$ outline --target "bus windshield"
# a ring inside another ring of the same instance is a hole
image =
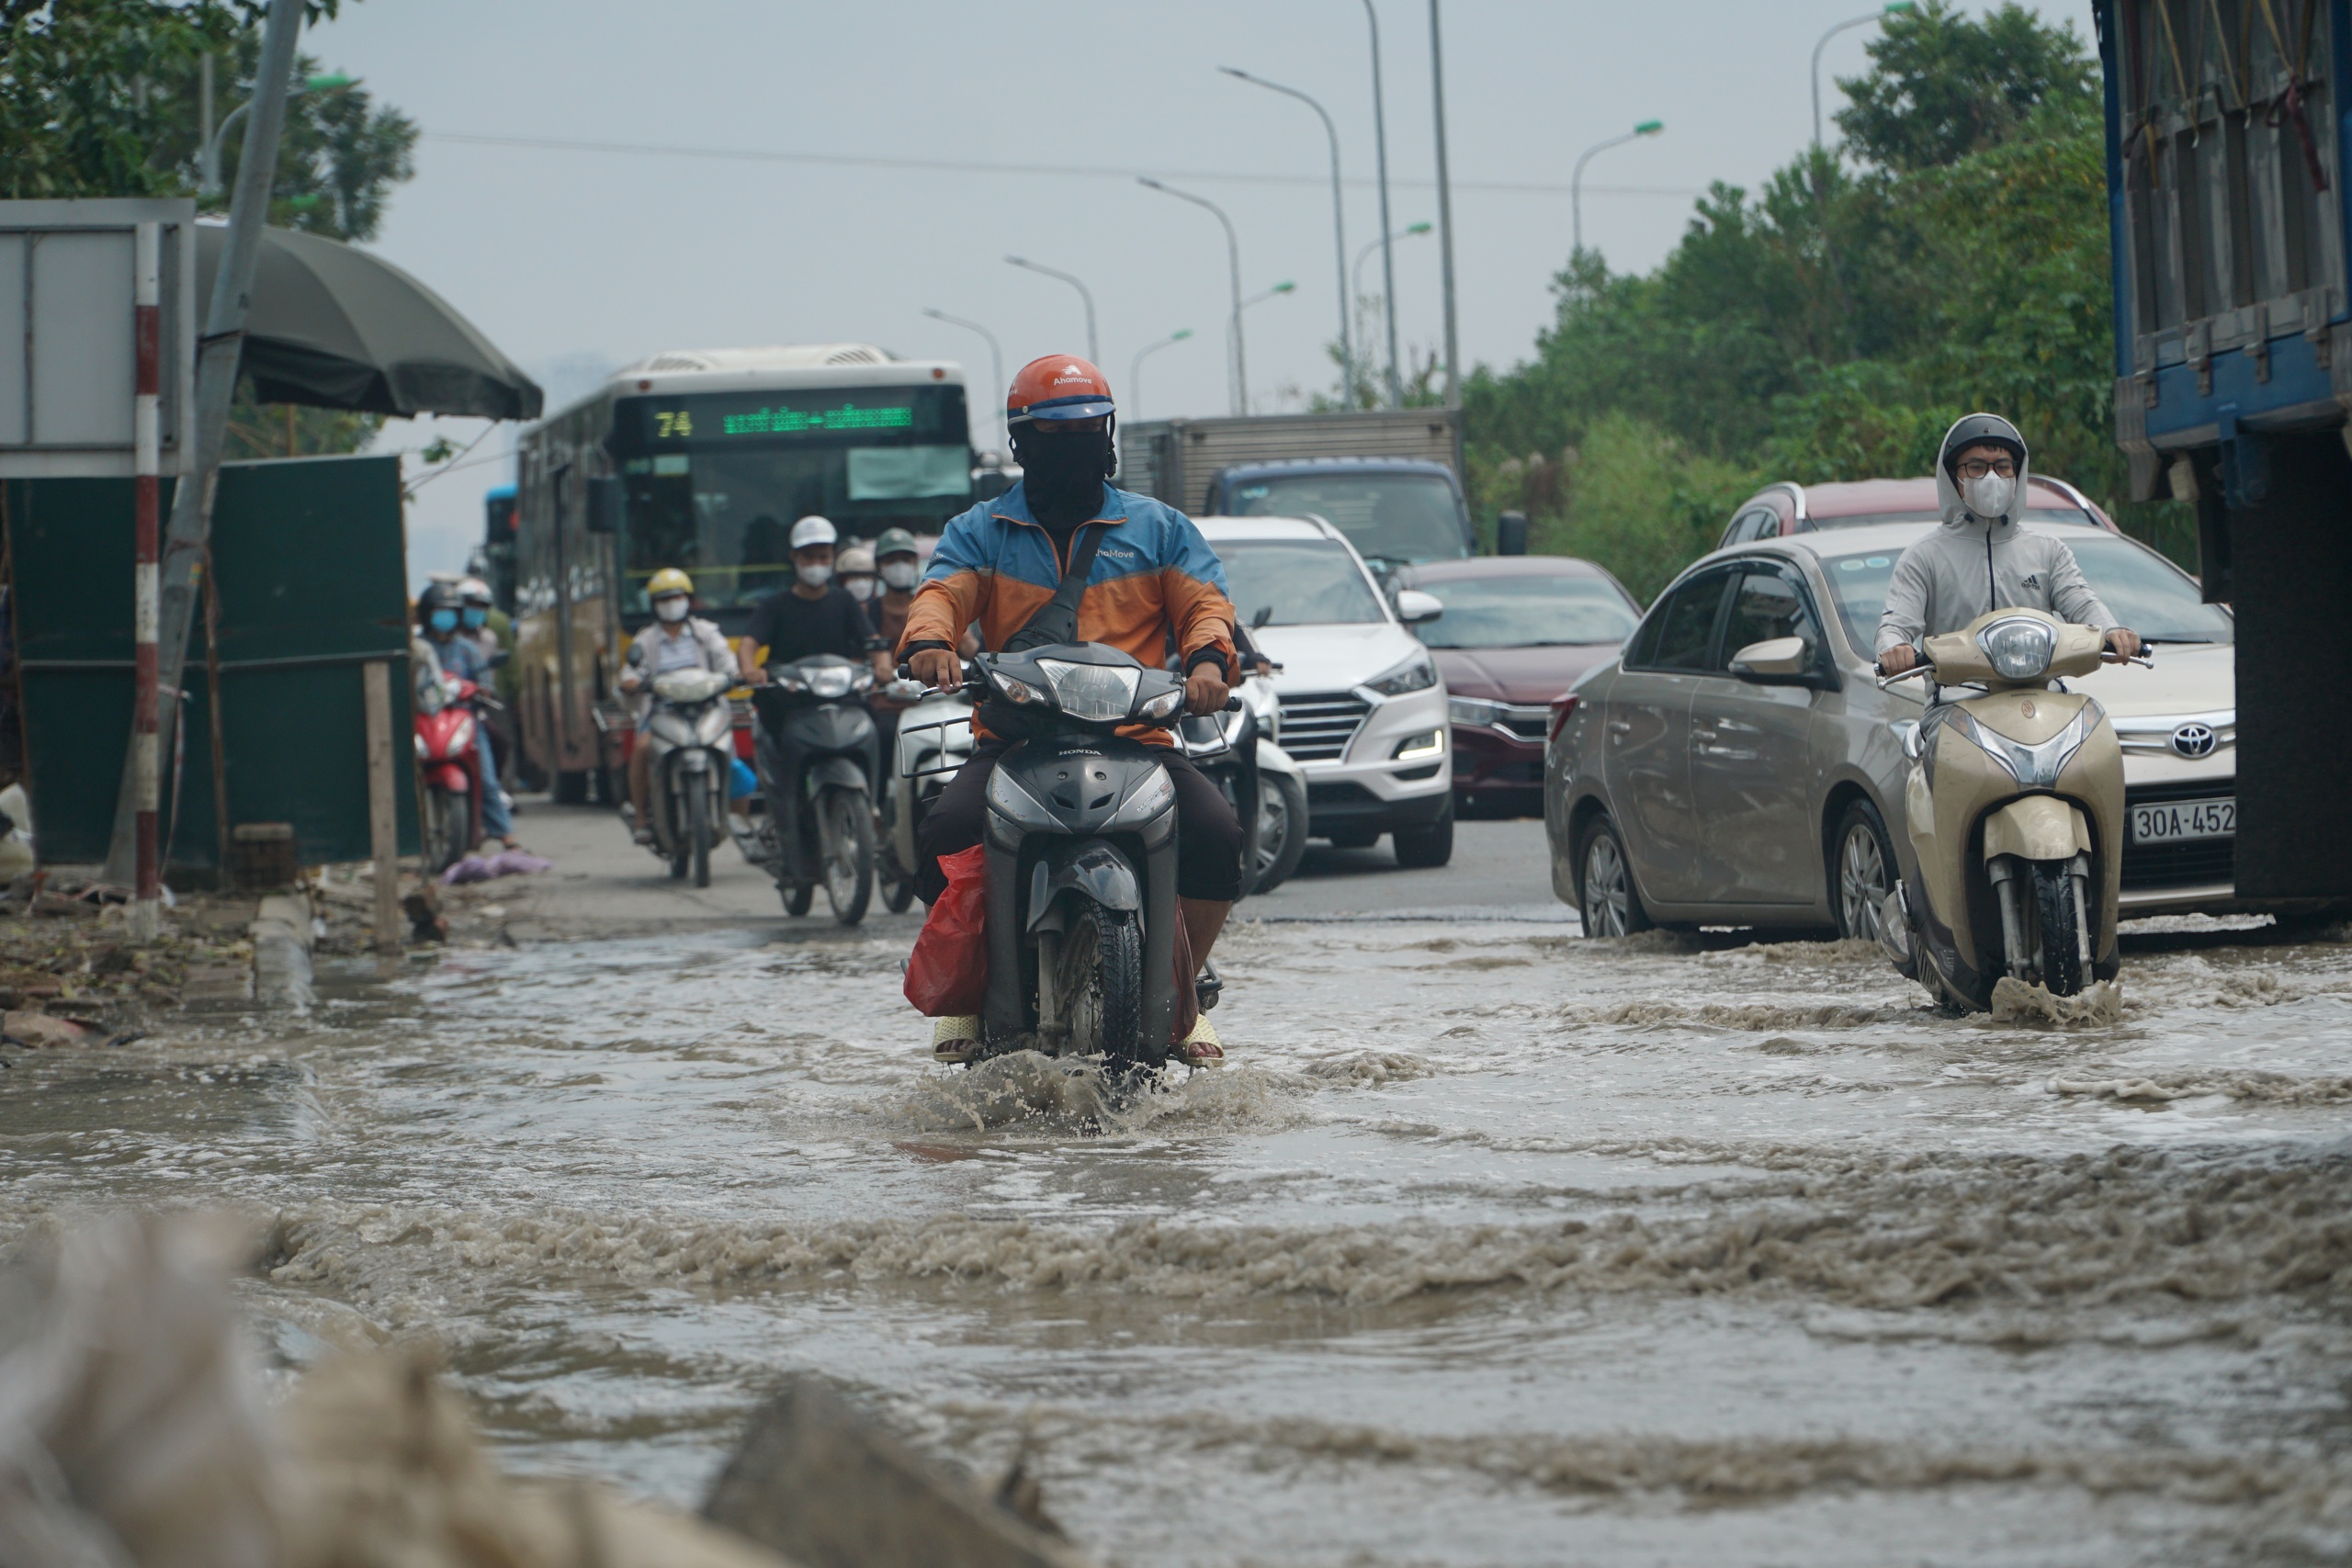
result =
[[[970,503],[972,462],[961,386],[923,384],[639,397],[616,402],[611,446],[619,458],[628,502],[620,553],[624,580],[620,611],[632,617],[649,613],[643,584],[655,570],[673,566],[690,572],[705,612],[741,609],[789,584],[792,573],[788,538],[793,523],[812,513],[830,518],[846,537],[871,537],[888,526],[931,534]]]
[[[1466,557],[1469,551],[1460,502],[1450,480],[1434,473],[1344,472],[1275,475],[1235,484],[1227,503],[1230,515],[1318,517],[1335,525],[1366,560],[1384,570],[1386,566]]]

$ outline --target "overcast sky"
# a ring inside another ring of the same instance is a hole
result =
[[[1081,276],[1094,293],[1102,362],[1130,417],[1225,412],[1227,273],[1223,235],[1212,215],[1134,183],[1149,173],[1219,203],[1238,228],[1245,291],[1296,283],[1246,315],[1249,385],[1257,407],[1283,407],[1338,378],[1323,350],[1340,327],[1327,140],[1306,105],[1217,73],[1228,64],[1313,95],[1337,122],[1350,257],[1380,232],[1368,30],[1363,0],[1212,0],[1020,7],[930,0],[852,5],[745,0],[351,0],[303,46],[330,68],[349,71],[423,128],[415,179],[395,191],[377,248],[440,292],[543,383],[553,410],[623,363],[660,349],[845,340],[964,362],[977,391],[992,378],[983,341],[920,313],[928,306],[985,323],[1001,342],[1007,369],[1042,353],[1084,350],[1082,306],[1069,286],[1006,265],[1009,252]],[[1600,153],[1586,174],[1584,236],[1619,269],[1651,267],[1672,247],[1711,180],[1754,186],[1810,138],[1809,54],[1825,28],[1869,9],[1855,0],[1621,5],[1450,0],[1443,36],[1462,360],[1506,366],[1529,356],[1572,240],[1570,173],[1585,148],[1654,118],[1666,131]],[[1435,219],[1429,11],[1425,0],[1379,0],[1394,223]],[[412,572],[459,565],[481,532],[481,498],[512,466],[490,461],[455,469],[421,489],[409,516]],[[1396,243],[1399,335],[1410,352],[1442,342],[1439,251],[1433,235]],[[1841,103],[1831,78],[1864,66],[1867,26],[1833,39],[1824,59],[1825,114]],[[1130,372],[1136,350],[1181,327],[1195,335],[1146,360],[1139,398]],[[2091,37],[2087,0],[2042,6]],[[420,446],[431,430],[395,423],[381,448]],[[560,148],[514,142],[582,142],[699,153]],[[788,161],[774,153],[881,160],[870,165]],[[504,429],[490,432],[476,459],[512,446]],[[484,427],[453,420],[441,426],[462,443]]]

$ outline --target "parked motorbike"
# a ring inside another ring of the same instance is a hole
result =
[[[2000,609],[1979,617],[1960,632],[1923,638],[1917,667],[1881,684],[1918,677],[1929,682],[1929,710],[1904,739],[1909,759],[1905,813],[1916,866],[1884,898],[1881,942],[1897,969],[1951,1006],[1989,1011],[1995,984],[2006,975],[2067,997],[2118,973],[2117,915],[2124,829],[2124,781],[2120,744],[2099,703],[2064,688],[2064,677],[2088,675],[2103,662],[2102,633],[2030,609]],[[1954,686],[1977,693],[1945,702]]]
[[[755,766],[765,807],[755,860],[774,877],[786,912],[797,917],[809,911],[816,886],[822,883],[836,920],[847,926],[862,921],[871,900],[876,867],[873,779],[878,767],[878,733],[865,699],[876,685],[872,670],[863,662],[827,653],[768,667],[769,683],[753,691]]]
[[[1184,716],[1176,731],[1180,747],[1200,773],[1216,784],[1232,807],[1242,830],[1242,895],[1271,892],[1294,874],[1305,852],[1308,814],[1305,771],[1275,742],[1279,708],[1271,685],[1262,679],[1245,679],[1237,689],[1240,704],[1221,715]]]
[[[734,679],[729,673],[695,669],[673,671],[652,678],[650,715],[637,743],[650,748],[653,852],[667,861],[673,878],[691,876],[696,888],[710,885],[709,855],[726,814],[726,791],[732,752],[732,713],[725,696]]]
[[[483,712],[501,705],[472,681],[445,674],[436,681],[422,682],[414,709],[414,743],[421,782],[422,859],[429,873],[437,874],[467,855],[481,841],[482,778],[477,736]]]
[[[1174,786],[1156,748],[1115,734],[1122,725],[1175,726],[1185,704],[1182,680],[1103,644],[1062,644],[1015,653],[983,654],[967,669],[967,693],[991,700],[988,726],[1013,740],[989,777],[984,837],[989,974],[980,1055],[1030,1048],[1058,1055],[1100,1055],[1114,1070],[1159,1067],[1166,1062],[1177,1001],[1175,966],[1177,826]]]
[[[887,907],[893,912],[905,911],[914,897],[918,855],[914,838],[924,815],[957,769],[969,758],[975,744],[970,727],[973,700],[962,691],[925,693],[899,716],[893,768],[879,806],[876,865]],[[906,685],[923,691],[910,680]]]

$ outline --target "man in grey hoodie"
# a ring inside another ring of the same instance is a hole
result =
[[[2027,505],[2028,450],[2014,426],[1996,414],[1973,413],[1955,423],[1941,444],[1936,476],[1943,525],[1907,548],[1894,569],[1875,642],[1880,666],[1886,674],[1900,674],[1916,665],[1917,639],[1958,630],[1996,608],[2040,608],[2062,620],[2102,630],[2112,655],[2124,659],[2140,652],[2140,638],[2120,624],[2086,581],[2071,549],[2059,538],[2021,529],[2016,521]]]

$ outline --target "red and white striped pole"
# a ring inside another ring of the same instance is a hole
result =
[[[158,688],[159,534],[160,507],[158,400],[161,370],[160,303],[160,223],[150,221],[136,225],[134,292],[136,358],[134,416],[134,765],[136,784],[135,880],[130,922],[131,940],[152,943],[160,933]]]

